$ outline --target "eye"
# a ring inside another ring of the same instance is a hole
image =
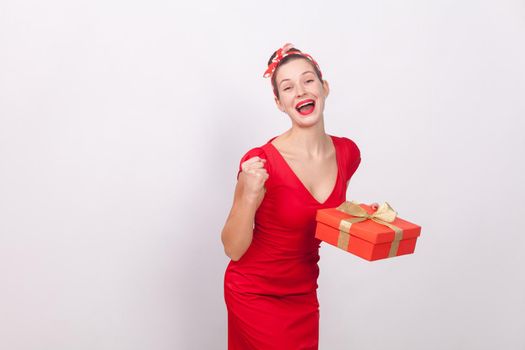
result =
[[[284,88],[283,91],[286,91],[291,89],[292,88],[288,86]]]
[[[310,83],[315,81],[313,79],[309,79],[305,82]]]

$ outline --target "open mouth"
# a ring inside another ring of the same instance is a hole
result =
[[[304,100],[298,103],[295,108],[301,115],[307,115],[313,112],[313,111],[315,107],[315,101],[311,99],[306,99],[308,100]]]

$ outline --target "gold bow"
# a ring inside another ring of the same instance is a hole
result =
[[[339,230],[338,247],[345,250],[348,250],[350,235],[350,228],[352,224],[364,221],[369,219],[390,228],[396,233],[390,249],[388,257],[396,256],[400,240],[403,238],[403,229],[391,224],[395,219],[398,213],[386,202],[380,205],[376,211],[370,214],[360,207],[358,203],[354,201],[346,201],[336,208],[337,209],[355,217],[351,218],[342,219],[339,226]]]

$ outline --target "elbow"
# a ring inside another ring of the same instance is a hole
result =
[[[239,261],[242,256],[243,255],[229,255],[229,257],[231,260],[236,262]]]
[[[233,261],[238,261],[244,255],[244,251],[242,252],[237,249],[238,250],[230,249],[226,248],[224,250],[226,255]]]
[[[226,231],[222,231],[221,238],[223,245],[225,254],[233,261],[239,261],[248,249],[251,243],[252,239],[251,235],[248,237],[243,237],[246,235],[233,235],[233,236]]]
[[[244,247],[244,245],[236,244],[234,243],[236,242],[226,241],[223,238],[224,253],[233,261],[238,261],[244,254],[248,247]]]

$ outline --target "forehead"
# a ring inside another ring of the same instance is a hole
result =
[[[302,75],[304,72],[309,71],[314,72],[313,66],[307,59],[303,58],[298,58],[287,62],[279,66],[276,73],[276,77],[275,81],[279,84],[282,80],[287,79],[295,79]]]

